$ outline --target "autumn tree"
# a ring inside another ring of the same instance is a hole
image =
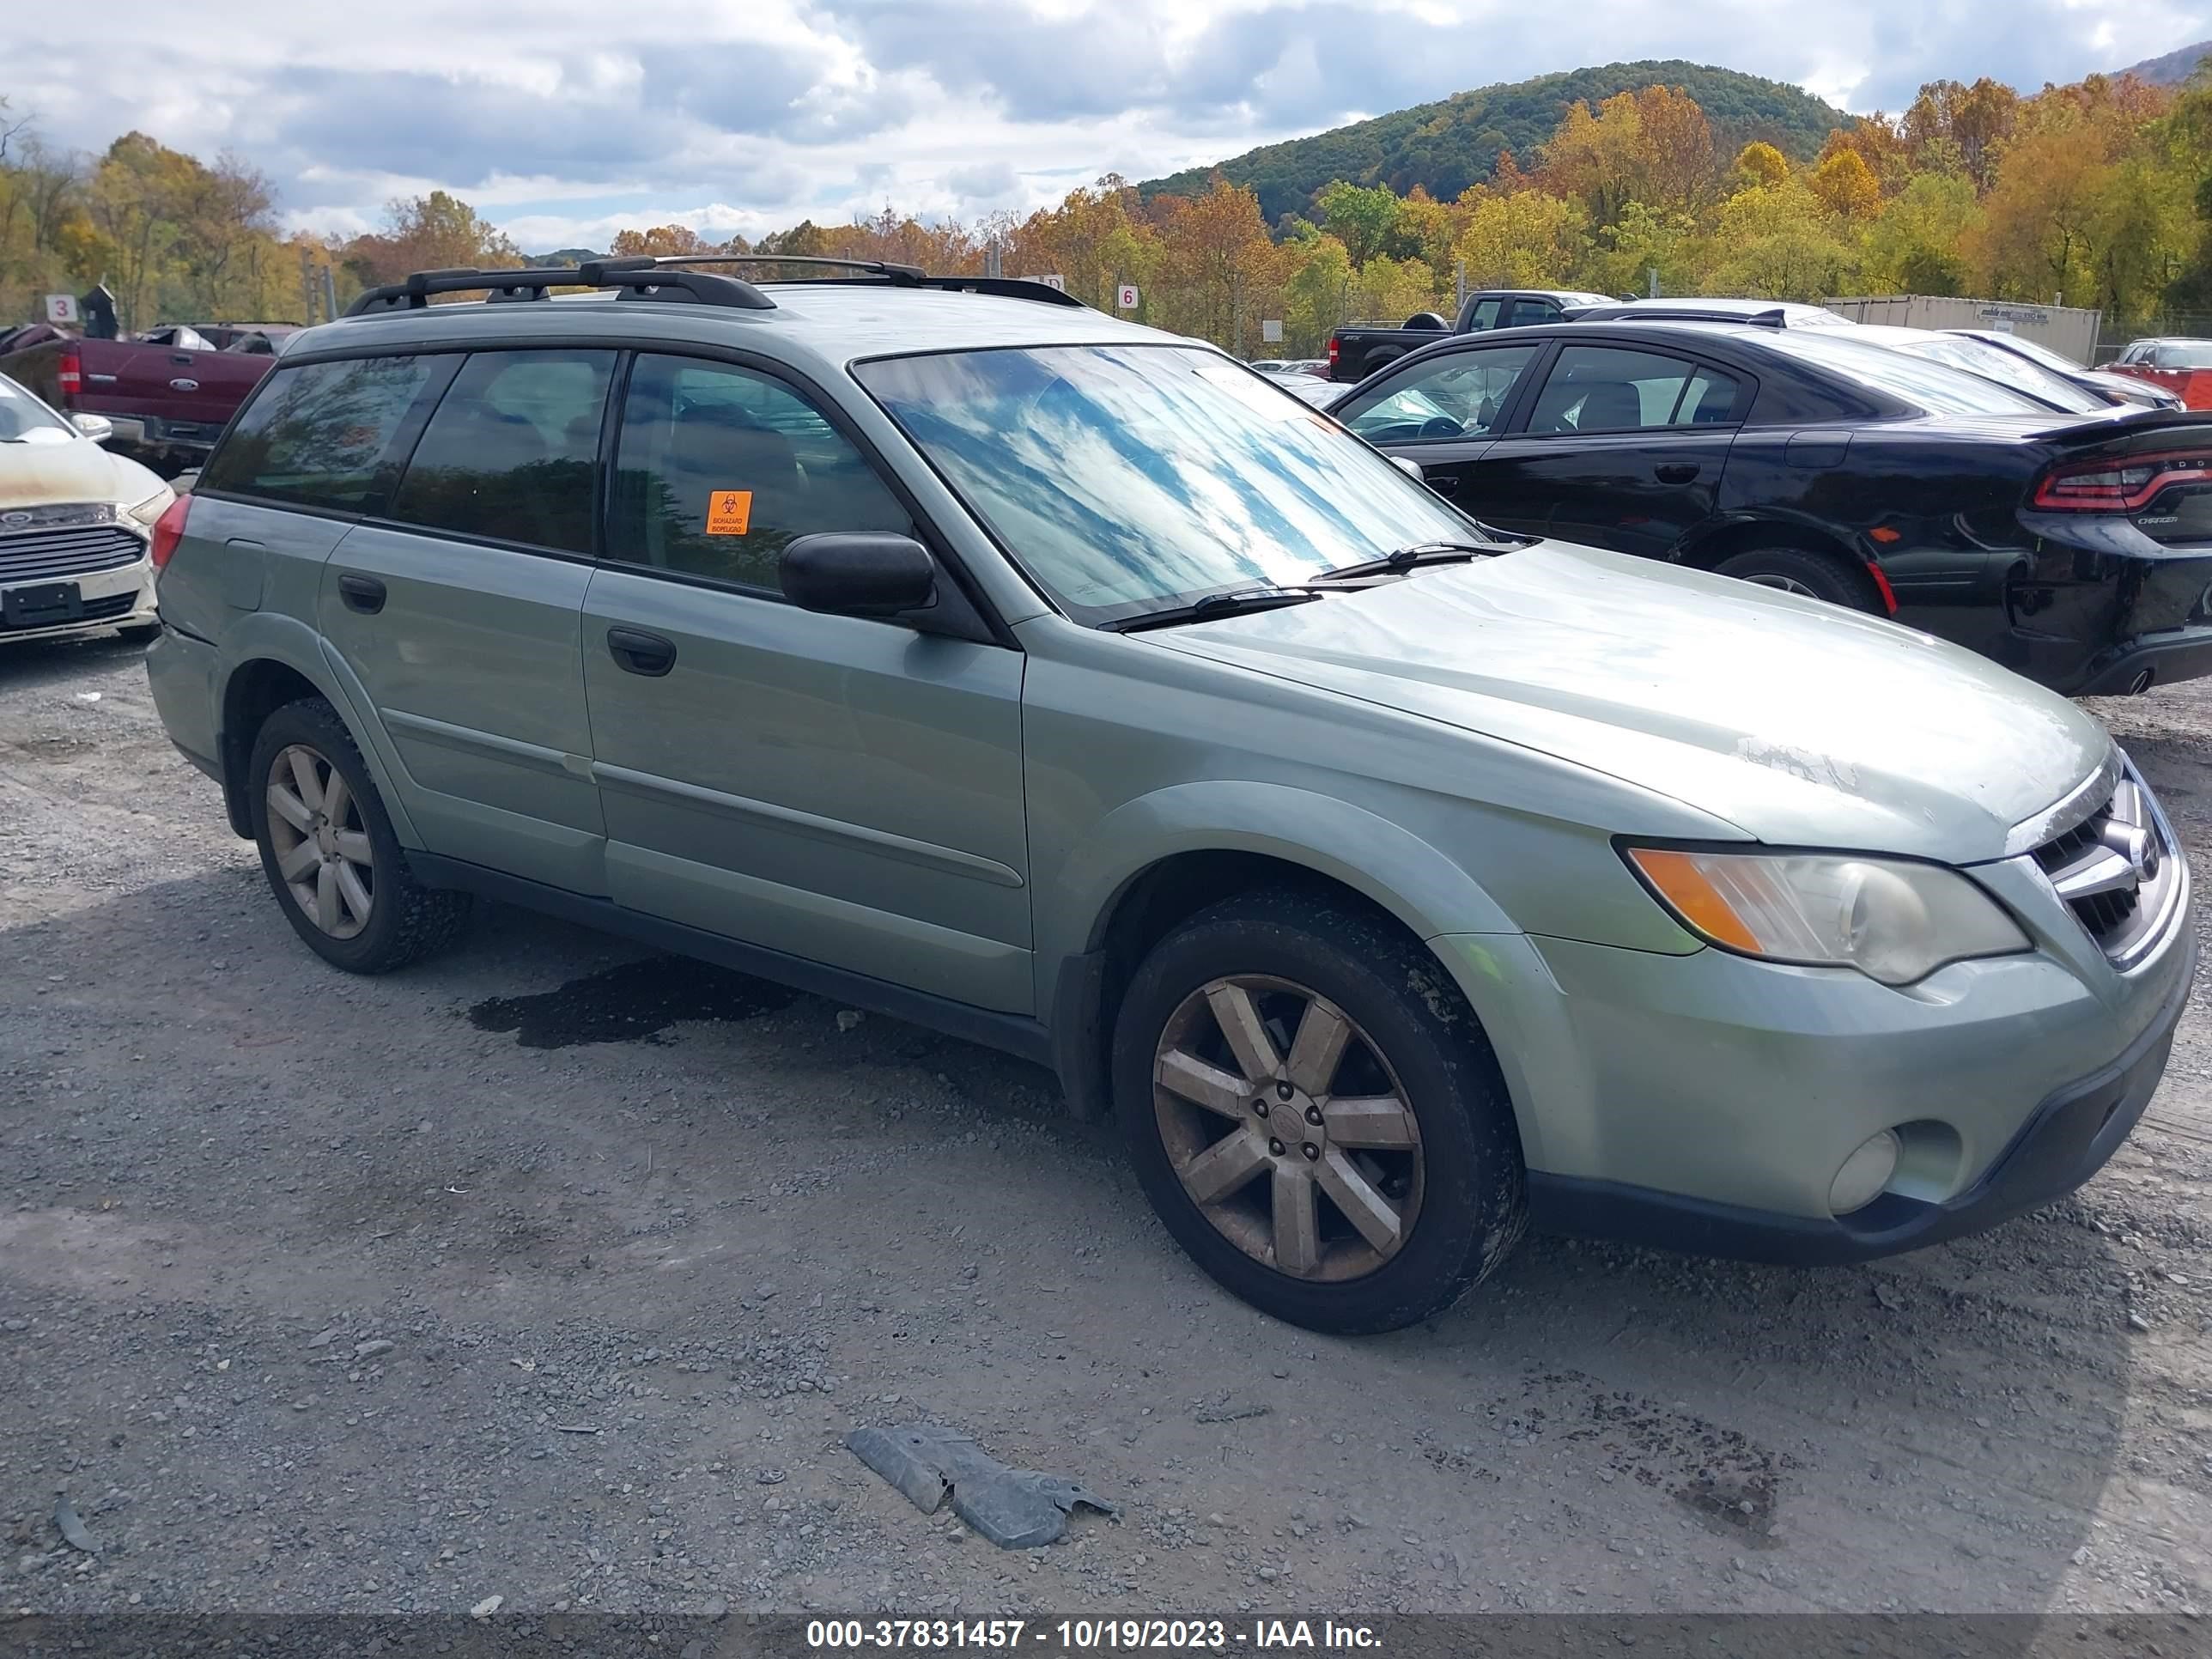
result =
[[[709,250],[709,244],[690,228],[675,222],[641,229],[624,229],[617,233],[608,247],[611,255],[620,258],[662,257],[695,254]]]
[[[1238,349],[1249,313],[1244,306],[1255,279],[1275,276],[1273,253],[1255,193],[1217,176],[1205,197],[1170,199],[1160,232],[1165,251],[1163,274],[1176,289],[1169,325]]]
[[[1580,203],[1534,190],[1480,201],[1470,213],[1467,228],[1453,248],[1455,258],[1463,263],[1469,285],[1480,287],[1546,287],[1563,285],[1581,264],[1589,247],[1588,218]]]
[[[1315,198],[1323,228],[1342,243],[1355,266],[1364,266],[1370,258],[1388,251],[1403,204],[1388,186],[1361,187],[1340,180],[1325,186]]]
[[[1780,186],[1790,174],[1790,162],[1774,145],[1762,141],[1747,144],[1738,153],[1731,167],[1736,188]]]
[[[1573,104],[1545,149],[1537,182],[1547,192],[1579,200],[1595,223],[1609,223],[1629,201],[1641,201],[1662,209],[1681,209],[1700,204],[1710,196],[1715,168],[1712,132],[1703,111],[1686,94],[1661,85],[1607,98],[1594,112],[1584,101]]]
[[[1831,213],[1845,221],[1862,222],[1872,219],[1881,208],[1881,192],[1877,179],[1860,152],[1854,149],[1841,149],[1830,155],[1814,168],[1808,180],[1808,187]]]
[[[1919,167],[1940,171],[1951,157],[1984,191],[1994,180],[1999,149],[2013,132],[2021,100],[2011,88],[1984,76],[1968,86],[1953,80],[1926,83],[1900,120],[1899,137]]]
[[[395,282],[415,270],[445,269],[509,269],[524,265],[524,258],[505,234],[481,217],[471,205],[440,189],[420,198],[392,200],[386,207],[385,229],[356,238],[344,250],[342,261],[363,288]]]

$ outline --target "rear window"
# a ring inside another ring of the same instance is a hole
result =
[[[600,426],[616,354],[600,350],[484,352],[471,356],[445,394],[416,447],[386,515],[404,523],[578,553],[590,552]]]
[[[390,356],[277,368],[271,373],[202,473],[200,488],[313,507],[357,512],[391,483],[389,458],[394,435],[429,380],[431,359],[414,356]]]
[[[2153,348],[2150,360],[2153,366],[2164,368],[2187,369],[2212,368],[2212,341],[2165,342]]]
[[[1949,365],[1852,338],[1846,325],[1834,329],[1777,330],[1760,337],[1759,343],[1934,415],[2048,415],[2048,406],[1996,382]]]

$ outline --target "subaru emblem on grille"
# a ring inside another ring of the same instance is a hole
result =
[[[2126,860],[2138,886],[2156,878],[2160,866],[2160,854],[2156,838],[2148,824],[2141,792],[2131,781],[2123,781],[2112,800],[2109,816],[2099,836],[2100,843]]]
[[[11,511],[0,514],[0,525],[18,526],[32,522],[34,515],[28,511]]]

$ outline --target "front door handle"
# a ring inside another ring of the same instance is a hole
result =
[[[1671,484],[1685,484],[1694,482],[1702,470],[1698,464],[1686,462],[1670,462],[1658,464],[1655,468],[1655,476],[1662,483]]]
[[[606,636],[610,653],[619,667],[630,673],[655,678],[667,675],[674,665],[678,650],[673,641],[659,634],[619,626],[610,628]]]
[[[1424,481],[1435,493],[1447,496],[1455,495],[1461,486],[1461,476],[1456,470],[1424,469]]]
[[[342,599],[348,608],[362,614],[377,614],[386,604],[386,590],[385,584],[376,578],[348,573],[339,575],[337,585]]]

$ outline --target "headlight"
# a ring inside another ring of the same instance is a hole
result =
[[[1951,961],[2021,951],[2031,947],[2021,927],[1978,887],[1954,872],[1930,865],[1844,855],[1766,854],[1630,848],[1626,855],[1655,895],[1688,928],[1722,948],[1779,963],[1854,967],[1883,984],[1911,984]]]
[[[161,488],[142,501],[124,509],[128,516],[143,526],[150,526],[175,498],[173,489],[165,483]]]

